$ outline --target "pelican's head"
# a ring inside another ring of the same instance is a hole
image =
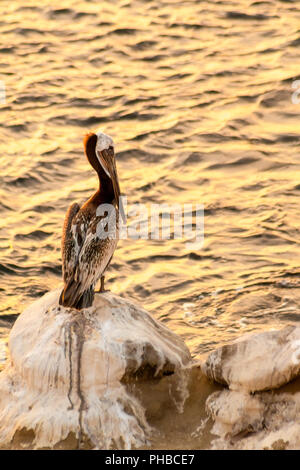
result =
[[[114,143],[112,138],[108,135],[104,134],[104,133],[100,131],[95,135],[97,136],[96,151],[102,152],[101,151],[109,148],[110,147],[114,147]]]
[[[115,199],[117,206],[120,210],[123,219],[125,222],[125,216],[120,195],[121,195],[116,166],[116,162],[113,139],[109,136],[100,131],[100,132],[87,134],[84,140],[85,152],[90,163],[97,172],[101,179],[101,170],[103,170],[106,176],[111,180],[113,188]]]
[[[113,139],[109,136],[99,131],[96,135],[97,137],[95,151],[98,160],[102,168],[105,172],[107,176],[111,179],[113,178],[113,168],[115,168],[115,174],[116,172],[114,146]]]

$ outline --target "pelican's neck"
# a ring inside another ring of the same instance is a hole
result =
[[[112,203],[114,199],[114,193],[112,183],[103,179],[102,180],[99,174],[98,173],[99,181],[99,187],[97,191],[88,199],[84,205],[85,206],[89,206],[93,213],[94,212],[100,204],[112,204]]]
[[[113,201],[114,197],[114,191],[112,181],[101,167],[101,171],[97,171],[99,182],[99,187],[97,193],[99,196],[101,200],[101,202],[105,202],[109,203]]]
[[[97,137],[94,133],[90,133],[85,136],[84,143],[85,152],[88,160],[90,164],[96,172],[98,176],[99,182],[99,186],[98,191],[89,199],[94,203],[111,203],[114,198],[114,193],[112,181],[110,177],[106,174],[101,165],[96,155],[96,151]]]

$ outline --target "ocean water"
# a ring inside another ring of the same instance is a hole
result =
[[[7,336],[17,316],[35,299],[61,284],[60,239],[65,212],[72,202],[84,202],[97,188],[97,178],[83,154],[82,137],[86,132],[100,129],[114,138],[121,189],[130,203],[203,204],[205,211],[205,238],[202,248],[188,249],[185,240],[120,240],[107,276],[107,288],[140,304],[184,339],[195,358],[245,333],[284,326],[300,320],[300,252],[299,235],[300,219],[299,142],[300,102],[295,81],[299,80],[300,4],[296,1],[251,1],[247,0],[217,1],[147,0],[55,1],[0,2],[0,80],[7,93],[0,106],[0,362],[4,362]]]

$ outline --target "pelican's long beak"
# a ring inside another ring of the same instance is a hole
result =
[[[116,166],[116,162],[115,155],[113,147],[109,147],[108,149],[103,149],[102,151],[98,151],[97,154],[102,167],[107,175],[111,178],[113,186],[114,193],[116,204],[121,214],[122,219],[125,225],[126,221],[126,218],[121,195],[119,183]]]

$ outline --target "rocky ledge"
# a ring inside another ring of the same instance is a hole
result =
[[[272,330],[240,338],[235,342],[213,351],[202,365],[202,371],[211,379],[228,387],[227,389],[211,394],[206,403],[207,411],[214,423],[212,433],[219,437],[212,442],[213,447],[219,449],[300,449],[300,382],[298,378],[300,373],[300,326],[292,325],[280,330]]]
[[[300,449],[300,327],[292,325],[280,330],[272,330],[246,336],[213,351],[201,362],[192,361],[189,350],[181,339],[143,309],[112,293],[96,295],[93,306],[80,312],[58,306],[59,289],[48,293],[34,303],[19,316],[9,335],[9,355],[4,369],[0,374],[0,448],[111,449],[149,448],[158,449]]]
[[[152,430],[146,420],[144,409],[134,394],[128,392],[127,382],[161,377],[172,374],[190,362],[190,353],[182,340],[163,325],[154,320],[145,310],[118,296],[108,293],[97,295],[91,308],[80,311],[58,307],[59,289],[47,294],[38,300],[20,315],[12,329],[9,339],[9,358],[5,368],[0,375],[0,444],[2,448],[26,446],[37,448],[51,448],[59,446],[98,448],[130,448],[145,445]]]

